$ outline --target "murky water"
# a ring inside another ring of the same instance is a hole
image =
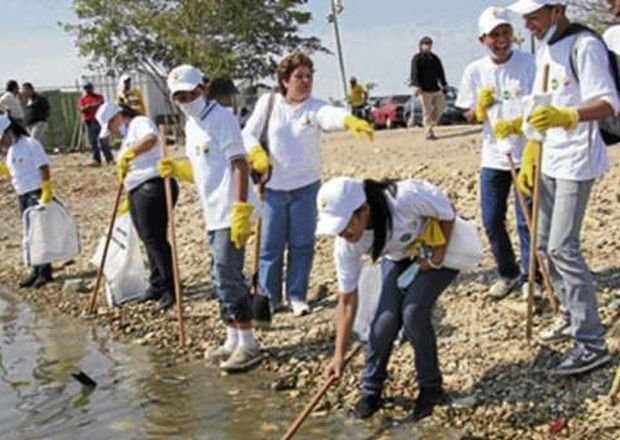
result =
[[[277,393],[269,390],[270,377],[259,369],[248,374],[222,377],[217,369],[209,367],[199,361],[174,365],[144,347],[113,343],[106,333],[83,322],[69,317],[53,316],[43,310],[34,310],[0,291],[0,439],[133,439],[156,438],[237,439],[247,440],[279,438],[300,408],[293,408]],[[298,433],[299,439],[366,439],[376,437],[377,427],[337,415],[320,418],[310,418]],[[84,387],[70,375],[82,369],[99,384],[94,390]],[[395,438],[413,438],[412,430],[383,433]],[[432,438],[456,438],[441,434]]]

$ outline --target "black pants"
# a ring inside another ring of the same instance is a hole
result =
[[[41,195],[41,190],[35,190],[18,196],[18,199],[20,214],[23,214],[26,209],[33,206],[37,205],[39,199]],[[46,278],[51,279],[52,275],[52,264],[44,264],[42,265],[36,265],[32,267],[33,272],[38,276],[41,276]]]
[[[103,152],[105,159],[107,163],[112,163],[114,159],[109,147],[107,139],[100,139],[99,136],[101,128],[98,122],[94,120],[84,122],[86,127],[92,154],[92,158],[94,162],[101,163],[101,156],[100,151]]]
[[[153,293],[158,293],[163,296],[172,295],[174,291],[171,248],[167,239],[167,232],[168,220],[165,195],[164,180],[160,178],[155,178],[147,181],[130,191],[129,195],[130,209],[130,214],[138,234],[145,246],[150,267],[150,285]],[[173,203],[176,204],[179,189],[175,180],[171,180]]]

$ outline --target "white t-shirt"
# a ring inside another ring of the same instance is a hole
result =
[[[617,54],[620,54],[620,25],[616,25],[607,29],[603,34],[603,38],[609,49]]]
[[[158,136],[158,131],[155,125],[148,117],[142,116],[136,116],[129,123],[127,134],[123,139],[121,148],[119,153],[121,154],[136,142],[148,135],[154,135],[157,140],[156,144],[149,150],[135,157],[130,163],[129,171],[125,179],[124,184],[126,191],[131,191],[146,181],[155,178],[159,176],[157,165],[161,157],[161,148]]]
[[[321,132],[344,129],[344,120],[348,113],[346,109],[332,106],[326,102],[311,97],[299,104],[290,105],[280,93],[276,93],[269,123],[268,135],[270,160],[273,168],[271,178],[266,186],[271,189],[278,190],[292,190],[303,187],[321,179],[322,170],[320,152]],[[260,97],[252,114],[248,120],[243,131],[244,141],[247,150],[260,143],[260,138],[268,111],[270,93]]]
[[[17,194],[20,195],[37,190],[41,187],[41,178],[40,167],[51,164],[40,142],[30,136],[21,136],[9,149],[7,154],[6,163],[12,178],[12,184]]]
[[[455,213],[449,199],[439,188],[425,181],[412,179],[397,182],[397,188],[396,197],[386,191],[389,208],[392,214],[393,227],[391,235],[388,235],[382,256],[397,261],[408,257],[407,248],[422,231],[428,218],[436,218],[443,221],[454,220]],[[334,255],[340,292],[347,294],[356,291],[360,274],[363,267],[362,256],[366,254],[370,254],[374,238],[373,230],[366,230],[359,241],[351,244],[341,237],[336,237]]]
[[[516,50],[506,63],[499,65],[493,62],[490,56],[486,56],[473,62],[466,67],[462,78],[456,103],[457,107],[468,109],[475,107],[479,91],[484,88],[491,87],[496,90],[497,103],[489,109],[488,117],[483,126],[482,167],[501,170],[509,170],[510,166],[507,158],[507,152],[511,153],[516,164],[520,163],[521,154],[526,141],[523,136],[512,136],[503,140],[497,140],[493,133],[493,125],[500,119],[511,120],[523,114],[522,98],[531,93],[536,70],[535,60],[532,55]]]
[[[231,224],[232,205],[236,200],[236,192],[231,163],[234,159],[245,157],[245,151],[238,122],[233,114],[213,101],[207,101],[207,105],[201,114],[201,118],[188,118],[185,128],[186,138],[186,154],[190,161],[192,166],[195,184],[198,190],[208,231],[229,228]],[[257,207],[257,199],[251,183],[248,178],[248,202]],[[254,216],[258,215],[255,208]]]
[[[571,107],[576,108],[590,102],[600,99],[607,101],[617,113],[620,105],[614,81],[610,72],[608,55],[605,47],[597,38],[586,33],[580,33],[565,38],[550,46],[544,45],[537,55],[537,72],[534,87],[534,93],[541,94],[543,90],[544,65],[549,64],[549,74],[548,91],[551,95],[551,105],[557,107]],[[576,129],[567,131],[562,128],[555,128],[548,130],[543,145],[543,163],[542,170],[544,174],[553,178],[580,181],[590,180],[601,176],[609,167],[606,148],[599,132],[598,122],[581,122]],[[579,78],[579,83],[571,71],[571,52],[576,49],[574,59]]]
[[[24,119],[24,111],[20,99],[11,92],[6,91],[0,98],[0,109],[2,109],[9,112],[12,117],[20,119]]]

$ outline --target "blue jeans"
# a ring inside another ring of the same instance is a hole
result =
[[[211,276],[220,305],[221,318],[227,324],[234,322],[246,323],[251,321],[251,308],[249,292],[243,273],[244,257],[245,248],[237,249],[230,240],[230,228],[211,231],[207,233],[211,257]]]
[[[363,394],[381,395],[383,383],[388,377],[387,366],[395,340],[402,325],[408,340],[412,343],[415,353],[415,365],[419,387],[441,387],[442,377],[439,367],[436,338],[432,320],[432,309],[439,296],[457,276],[458,271],[448,269],[432,270],[418,274],[413,282],[404,293],[397,286],[396,281],[401,272],[409,266],[409,260],[397,262],[385,259],[381,262],[383,284],[378,306],[372,325],[366,352],[366,363],[363,375]]]
[[[18,196],[19,210],[22,215],[27,208],[37,205],[41,194],[41,190],[36,190]],[[31,268],[34,274],[50,279],[51,279],[52,275],[52,264],[45,264],[41,265],[36,265]]]
[[[259,281],[262,292],[270,297],[272,305],[279,305],[282,301],[282,285],[284,258],[285,250],[288,244],[286,283],[286,293],[289,300],[305,301],[314,254],[315,237],[317,212],[316,199],[320,183],[316,182],[307,186],[289,191],[285,191],[266,189],[263,211],[263,224],[261,236],[261,243],[259,267]]]
[[[515,191],[515,207],[518,235],[520,243],[521,263],[521,270],[519,269],[510,239],[506,227],[507,202],[512,184],[512,179],[509,171],[486,168],[482,168],[480,174],[481,209],[483,222],[485,229],[497,267],[498,273],[502,278],[516,278],[522,273],[527,275],[529,264],[529,246],[530,240],[528,227]],[[525,202],[530,206],[532,201],[528,198]]]

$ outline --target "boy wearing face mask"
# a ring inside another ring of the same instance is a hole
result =
[[[620,25],[617,24],[607,29],[603,35],[603,38],[607,45],[609,49],[619,56],[620,52]],[[610,12],[616,22],[620,22],[620,0],[607,0]]]
[[[523,275],[528,273],[529,249],[529,230],[523,213],[515,193],[515,206],[521,258],[521,269],[517,263],[506,225],[507,204],[512,185],[512,181],[507,154],[511,154],[517,167],[520,165],[521,153],[526,141],[520,132],[521,98],[531,92],[535,71],[534,57],[529,54],[513,49],[513,29],[505,9],[493,6],[486,9],[479,17],[479,40],[488,50],[489,54],[469,64],[464,72],[455,106],[468,110],[465,114],[469,123],[483,123],[482,158],[480,177],[480,191],[482,219],[496,264],[499,280],[490,287],[489,296],[493,299],[502,299],[523,281]],[[509,128],[508,132],[495,133],[494,129],[497,124]]]
[[[206,100],[202,72],[190,65],[182,65],[173,69],[168,76],[167,83],[172,98],[186,116],[186,155],[190,161],[161,160],[159,166],[161,177],[178,177],[182,180],[195,183],[202,204],[211,255],[212,282],[220,302],[221,317],[227,327],[227,338],[222,346],[208,352],[205,356],[213,361],[222,361],[220,367],[226,371],[244,371],[261,361],[260,348],[251,328],[251,307],[249,293],[243,273],[244,247],[252,231],[251,219],[257,200],[249,181],[249,168],[238,122],[233,114],[219,105],[215,100]]]
[[[599,315],[595,288],[592,275],[582,255],[580,247],[580,231],[593,184],[609,167],[606,149],[599,131],[598,120],[615,115],[620,107],[614,80],[611,75],[607,50],[598,37],[571,24],[566,15],[566,0],[519,0],[508,8],[523,16],[527,28],[541,44],[536,59],[537,69],[533,93],[540,94],[547,90],[551,97],[551,104],[538,106],[529,116],[528,123],[535,130],[543,134],[540,199],[539,248],[548,255],[550,273],[563,313],[550,327],[541,333],[541,339],[551,342],[573,337],[576,342],[551,373],[557,375],[572,375],[587,372],[604,364],[610,360]],[[531,191],[534,179],[533,165],[540,151],[538,142],[529,142],[525,148],[518,182],[525,191]]]

